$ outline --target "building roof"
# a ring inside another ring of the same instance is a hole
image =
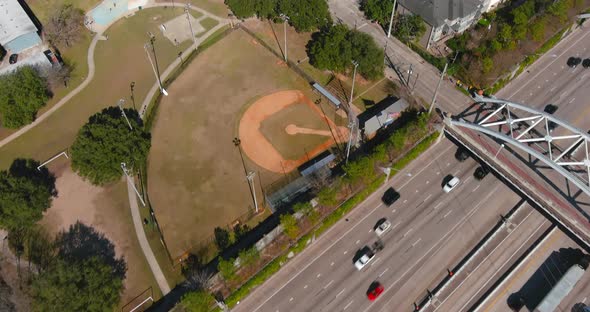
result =
[[[37,29],[21,5],[17,0],[0,0],[0,44],[3,45],[25,34],[33,32],[37,32]]]
[[[364,131],[365,135],[369,135],[374,133],[381,128],[392,123],[396,119],[400,116],[400,114],[410,105],[403,99],[389,98],[375,105],[358,116],[359,123],[359,127],[365,130]]]
[[[445,24],[445,20],[451,21],[456,19],[465,17],[469,15],[483,7],[485,0],[399,0],[400,4],[411,12],[420,16],[430,25],[434,27],[439,27]]]

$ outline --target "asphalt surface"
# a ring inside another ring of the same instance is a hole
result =
[[[498,220],[500,214],[504,214],[518,202],[518,198],[490,175],[480,182],[471,177],[477,165],[472,159],[459,163],[454,158],[455,146],[444,140],[400,173],[350,214],[347,221],[342,220],[288,264],[270,280],[256,290],[232,311],[240,311],[389,311],[392,304],[406,310],[413,310],[413,303],[426,294],[425,290],[447,274],[447,269],[455,265],[459,260]],[[366,245],[370,246],[377,238],[372,229],[379,219],[384,217],[391,221],[393,228],[382,237],[385,247],[360,273],[353,265],[353,257],[357,251]],[[387,186],[392,186],[401,193],[401,198],[390,207],[383,206],[379,198]],[[443,179],[449,173],[461,178],[462,182],[459,187],[448,194],[443,193],[441,185]],[[385,291],[377,301],[371,303],[366,297],[366,292],[373,281],[378,281],[384,285]],[[494,195],[499,193],[507,194],[499,198]]]

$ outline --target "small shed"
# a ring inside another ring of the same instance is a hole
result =
[[[365,138],[369,139],[373,137],[377,132],[379,130],[386,127],[395,121],[400,116],[403,111],[409,107],[409,104],[403,99],[391,97],[382,101],[357,116],[359,127]]]

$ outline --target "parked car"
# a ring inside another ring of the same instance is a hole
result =
[[[574,68],[582,62],[582,59],[578,57],[570,57],[567,61],[567,65],[572,68]]]
[[[374,301],[375,300],[383,293],[384,289],[383,285],[378,282],[373,282],[369,288],[367,292],[367,296],[370,301]]]
[[[456,152],[455,154],[455,158],[460,162],[462,162],[469,158],[469,153],[465,148],[461,147],[459,147]]]
[[[18,54],[11,54],[9,58],[9,64],[15,64],[18,60]]]
[[[387,189],[382,197],[382,201],[388,206],[392,205],[392,204],[400,198],[400,194],[391,187]]]
[[[48,49],[43,52],[51,64],[54,65],[59,63],[59,61],[55,54],[50,50]]]
[[[585,68],[589,68],[590,66],[590,58],[587,58],[583,60],[582,65]]]
[[[483,165],[477,168],[474,173],[474,178],[478,180],[481,180],[487,176],[489,172],[489,168],[487,166]]]
[[[377,222],[377,224],[375,228],[375,232],[377,236],[381,236],[391,228],[391,222],[384,218]]]
[[[359,271],[363,269],[375,256],[374,252],[371,251],[370,248],[366,247],[363,250],[363,254],[357,260],[354,264],[357,269]]]
[[[443,190],[445,193],[449,193],[460,184],[460,180],[458,177],[454,177],[454,176],[444,185]]]

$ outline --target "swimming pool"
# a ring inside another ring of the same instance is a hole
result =
[[[91,9],[90,15],[95,23],[103,25],[108,25],[115,20],[120,16],[124,14],[128,11],[128,0],[104,0],[104,1],[92,10]]]

